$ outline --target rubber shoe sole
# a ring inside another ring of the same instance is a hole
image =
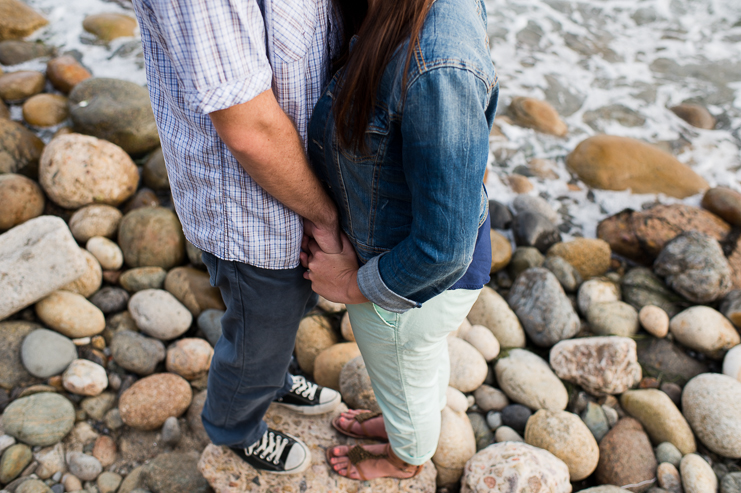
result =
[[[283,433],[286,436],[290,437],[296,442],[294,447],[299,446],[304,452],[304,460],[297,466],[289,470],[280,471],[276,471],[268,469],[264,469],[256,467],[245,460],[242,453],[238,450],[232,449],[233,452],[242,459],[245,463],[256,471],[268,474],[283,475],[298,474],[304,472],[311,466],[312,462],[311,453],[307,446],[302,441],[291,435]]]
[[[337,392],[333,400],[313,406],[305,406],[275,402],[275,404],[293,411],[299,414],[310,416],[328,413],[334,410],[341,402],[341,395]]]

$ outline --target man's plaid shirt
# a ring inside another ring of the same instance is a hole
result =
[[[304,142],[311,112],[330,74],[330,46],[338,47],[339,31],[331,17],[330,0],[133,0],[141,31],[149,91],[159,132],[175,205],[187,238],[196,246],[225,260],[233,260],[268,269],[286,269],[298,266],[302,231],[302,219],[272,197],[251,179],[218,136],[207,113],[246,102],[272,87],[279,104],[294,122]]]

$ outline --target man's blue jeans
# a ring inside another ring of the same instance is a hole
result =
[[[302,317],[316,305],[317,297],[311,290],[311,283],[303,278],[304,269],[268,270],[233,261],[225,261],[205,252],[202,258],[209,271],[211,284],[219,288],[226,306],[226,312],[222,319],[222,335],[216,344],[208,379],[208,393],[202,416],[204,426],[213,444],[247,448],[261,438],[268,427],[262,419],[272,401],[290,391],[292,382],[288,369],[294,347],[296,333]]]

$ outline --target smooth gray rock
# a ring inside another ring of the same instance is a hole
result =
[[[513,254],[512,258],[508,267],[509,272],[512,279],[516,279],[520,274],[528,269],[535,267],[540,267],[544,265],[545,258],[538,249],[531,247],[517,247]]]
[[[663,442],[657,446],[655,451],[658,463],[669,463],[673,465],[678,468],[680,464],[682,458],[682,454],[675,445],[669,442]]]
[[[93,481],[99,476],[102,471],[102,466],[98,459],[90,455],[79,452],[72,451],[67,453],[66,458],[70,473],[71,473],[82,481]]]
[[[561,257],[557,256],[548,256],[544,262],[543,267],[551,271],[556,277],[566,292],[575,292],[581,284],[583,280],[578,271],[569,263]]]
[[[682,396],[682,409],[685,417],[699,440],[710,450],[724,457],[733,458],[741,458],[741,408],[739,404],[741,400],[741,382],[725,375],[710,373],[695,376],[685,387]]]
[[[491,225],[492,229],[508,230],[511,226],[513,217],[509,209],[504,204],[492,199],[489,202],[489,206],[491,221]]]
[[[21,357],[25,368],[34,376],[45,379],[55,375],[61,374],[78,355],[76,346],[70,339],[54,331],[46,329],[38,329],[26,336],[21,347]]]
[[[518,404],[513,404],[504,408],[501,412],[501,417],[502,425],[507,426],[522,434],[524,432],[527,422],[532,414],[532,412],[528,407]]]
[[[101,289],[90,298],[91,303],[98,307],[104,314],[117,313],[126,310],[130,295],[126,290],[116,287],[105,287]]]
[[[606,416],[601,406],[593,402],[589,402],[585,410],[582,412],[581,417],[584,422],[594,436],[598,443],[606,434],[610,429],[610,427]]]
[[[181,432],[177,417],[172,416],[167,419],[163,425],[161,438],[163,443],[167,445],[174,446],[178,444],[181,438]]]
[[[560,218],[557,212],[550,206],[546,200],[539,196],[520,194],[515,197],[512,204],[514,210],[519,214],[525,212],[531,212],[538,213],[544,216],[554,225],[558,225],[560,221]]]
[[[475,412],[471,412],[467,413],[469,420],[473,429],[476,440],[476,450],[478,451],[484,449],[494,441],[494,434],[490,429],[485,418],[480,414]]]
[[[638,313],[635,308],[628,304],[620,301],[593,303],[587,311],[587,320],[593,333],[600,335],[608,336],[613,335],[625,337],[630,337],[636,334],[639,329],[639,324]]]
[[[166,353],[165,347],[162,341],[142,335],[138,333],[126,330],[121,330],[114,335],[111,344],[111,353],[115,362],[123,368],[142,376],[154,373],[157,364],[165,359]]]
[[[206,309],[197,317],[197,324],[199,328],[204,334],[211,345],[215,347],[216,344],[222,333],[221,319],[225,312],[221,310],[213,309]]]
[[[545,253],[553,245],[561,241],[561,236],[557,227],[545,216],[537,212],[530,211],[526,211],[515,216],[512,225],[515,241],[518,246],[528,246],[537,248],[541,253]]]

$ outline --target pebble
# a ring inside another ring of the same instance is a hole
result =
[[[656,389],[644,389],[642,390],[633,390],[626,392],[621,396],[620,403],[623,409],[630,415],[638,420],[655,443],[668,442],[673,443],[684,455],[696,451],[696,446],[693,434],[685,418],[666,394]]]
[[[544,266],[545,258],[535,247],[517,247],[510,262],[509,268],[510,278],[515,279],[523,272],[531,268]]]
[[[511,400],[525,405],[535,410],[540,409],[561,410],[565,409],[568,402],[568,395],[564,386],[558,378],[551,370],[547,362],[529,351],[516,349],[509,352],[507,356],[498,360],[495,366],[495,371],[500,387]]]
[[[497,428],[494,435],[495,442],[499,443],[504,442],[526,442],[519,433],[510,427],[504,425]]]
[[[507,206],[493,199],[489,199],[489,205],[491,224],[491,228],[494,229],[505,230],[510,229],[513,217],[511,212]]]
[[[583,281],[581,276],[577,270],[574,267],[561,257],[557,256],[548,256],[544,262],[543,267],[551,271],[556,277],[561,284],[565,291],[570,293],[575,292]]]
[[[185,338],[178,341],[168,348],[166,358],[166,367],[169,372],[175,373],[188,380],[193,380],[202,376],[208,372],[213,354],[213,349],[207,341],[199,338]]]
[[[222,333],[221,320],[225,312],[222,310],[209,309],[204,311],[197,317],[197,324],[199,328],[204,334],[206,338],[213,347],[215,347]]]
[[[37,94],[26,100],[22,107],[23,118],[28,124],[39,127],[49,127],[57,125],[65,121],[69,115],[67,103],[67,98],[61,95],[51,94]]]
[[[145,185],[149,188],[158,191],[166,191],[170,189],[170,184],[165,164],[163,153],[161,148],[158,148],[149,156],[142,169],[142,178]]]
[[[672,463],[660,463],[657,469],[657,477],[659,486],[671,493],[683,493],[681,478],[678,470]]]
[[[680,467],[682,483],[685,493],[699,493],[716,492],[718,488],[718,483],[717,478],[710,465],[698,455],[693,453],[684,456],[681,462]]]
[[[43,192],[36,182],[24,176],[11,173],[0,174],[0,203],[4,204],[0,212],[0,231],[7,230],[41,215],[44,210],[45,200]]]
[[[80,452],[72,451],[67,453],[66,459],[71,474],[84,481],[94,481],[102,471],[101,463],[94,457]]]
[[[115,207],[102,204],[93,204],[81,208],[72,215],[69,222],[69,226],[72,233],[77,240],[83,244],[93,237],[102,237],[111,238],[116,234],[120,221],[122,217],[122,213]]]
[[[53,446],[44,448],[39,450],[34,453],[34,458],[38,463],[35,473],[40,479],[48,479],[61,474],[66,470],[66,465],[64,453],[64,447],[60,442]]]
[[[41,72],[30,70],[23,70],[0,75],[0,98],[6,102],[18,102],[26,99],[38,93],[42,92],[45,82],[45,77]]]
[[[727,474],[722,478],[720,490],[721,493],[741,493],[741,472],[736,472]]]
[[[707,373],[694,378],[685,386],[682,396],[682,407],[686,418],[699,440],[710,450],[725,457],[734,458],[741,458],[741,408],[739,404],[741,400],[741,382],[726,375]]]
[[[118,243],[123,253],[126,264],[131,267],[160,267],[164,269],[169,269],[183,263],[186,257],[185,246],[185,240],[180,222],[173,210],[161,207],[147,207],[133,210],[127,213],[120,222],[118,234]]]
[[[513,192],[520,194],[526,194],[531,192],[534,190],[534,186],[532,182],[526,176],[514,173],[504,178],[505,182],[509,185]]]
[[[171,416],[166,419],[164,425],[163,423],[161,438],[162,442],[165,444],[173,447],[178,444],[181,439],[181,432],[177,417]]]
[[[0,457],[4,451],[8,448],[16,443],[16,439],[8,435],[0,435]]]
[[[476,442],[476,451],[481,450],[491,444],[494,440],[494,435],[488,426],[485,417],[476,412],[467,413],[472,429],[473,429]]]
[[[129,156],[119,147],[109,142],[86,135],[70,134],[57,137],[47,144],[41,157],[39,168],[39,182],[51,200],[65,208],[76,209],[92,203],[104,203],[110,205],[119,205],[131,196],[136,190],[139,178],[138,169]]]
[[[458,483],[468,460],[476,453],[476,439],[470,422],[465,413],[458,413],[445,406],[441,413],[441,430],[438,445],[432,460],[437,470],[437,487],[450,487]]]
[[[121,428],[124,424],[120,416],[120,411],[116,408],[107,412],[104,418],[104,422],[109,429],[114,430]]]
[[[610,425],[603,407],[592,402],[588,402],[587,407],[582,411],[581,416],[582,420],[598,442],[610,431]]]
[[[66,94],[70,92],[78,83],[91,77],[91,73],[81,65],[73,56],[66,55],[51,59],[47,64],[47,68],[46,73],[49,80],[56,89]]]
[[[102,421],[105,415],[113,406],[116,398],[115,394],[108,392],[104,392],[96,396],[86,398],[80,403],[80,407],[84,410],[89,417],[97,421]],[[112,379],[115,374],[113,372],[110,377]]]
[[[662,442],[657,446],[656,451],[656,458],[659,463],[667,463],[671,464],[677,468],[679,467],[683,454],[670,442]]]
[[[340,374],[340,390],[343,400],[351,409],[366,409],[375,412],[380,412],[380,408],[377,402],[365,364],[361,355],[346,363]],[[465,403],[460,405],[463,409],[455,409],[459,412],[464,412],[468,407]],[[451,387],[448,387],[447,395],[449,399]]]
[[[531,212],[539,213],[547,218],[552,223],[556,225],[560,223],[560,217],[556,211],[550,206],[546,200],[539,196],[535,195],[526,195],[522,194],[515,197],[512,203],[512,206],[516,213]]]
[[[676,106],[668,108],[679,117],[694,127],[711,130],[715,128],[716,120],[705,107],[695,104],[684,103]],[[703,202],[703,207],[707,208]]]
[[[551,272],[543,268],[531,268],[521,274],[511,288],[508,301],[522,323],[527,334],[536,345],[548,347],[562,340],[571,338],[577,333],[580,327],[579,318],[559,282]]]
[[[609,244],[603,240],[599,239],[577,238],[571,241],[554,244],[547,252],[548,257],[555,256],[561,257],[564,259],[577,270],[583,280],[602,275],[608,271],[610,267],[611,255],[611,249]]]
[[[649,439],[638,421],[631,418],[622,418],[605,436],[599,443],[599,460],[595,476],[598,483],[614,485],[622,487],[632,485],[641,485],[648,488],[655,480],[657,464]]]
[[[136,19],[128,15],[117,13],[105,13],[87,15],[83,21],[83,28],[103,41],[108,42],[121,37],[130,37],[134,36],[137,25]]]
[[[39,378],[45,379],[62,373],[77,356],[77,349],[70,339],[56,332],[45,329],[38,329],[26,336],[21,347],[21,357],[24,366],[29,373]]]
[[[20,398],[12,402],[4,411],[2,424],[5,433],[31,446],[49,446],[58,442],[69,433],[75,423],[75,410],[71,403],[61,395],[45,392]]]
[[[126,310],[130,297],[127,291],[121,288],[108,286],[101,289],[90,298],[90,302],[100,309],[105,314],[118,313]]]
[[[670,326],[670,331],[677,341],[689,348],[702,353],[714,359],[721,359],[727,350],[741,343],[741,337],[730,321],[719,312],[707,306],[693,306],[680,313],[671,319]]]
[[[519,433],[524,433],[528,421],[532,414],[531,410],[525,406],[518,404],[512,404],[505,407],[501,410],[501,417],[503,425],[511,428]]]
[[[101,311],[81,295],[65,291],[56,291],[36,304],[36,313],[45,325],[70,338],[86,337],[98,334],[105,328],[105,317]]]
[[[642,307],[639,313],[639,320],[642,327],[649,333],[655,337],[660,338],[666,337],[669,330],[669,316],[662,308],[652,305],[647,305]]]
[[[103,472],[97,479],[96,484],[100,493],[116,493],[123,479],[121,475],[111,472]]]
[[[741,382],[741,345],[737,345],[728,351],[725,356],[723,362],[723,372],[724,374]]]
[[[463,340],[456,338],[450,338],[448,341],[448,349],[450,364],[450,374],[449,385],[463,392],[472,392],[481,386],[485,381],[488,371],[488,367],[484,358],[480,352],[475,349],[472,345]]]
[[[25,222],[0,236],[0,272],[4,273],[0,281],[0,292],[4,293],[0,299],[0,320],[36,302],[84,274],[86,269],[85,258],[61,217],[41,216]]]
[[[638,314],[635,308],[628,304],[621,301],[611,301],[590,304],[587,314],[587,320],[593,333],[608,336],[612,335],[624,337],[630,337],[636,334],[639,328]]]
[[[571,481],[580,481],[591,475],[597,467],[599,452],[597,441],[585,424],[577,415],[564,411],[557,411],[539,410],[528,420],[524,437],[526,443],[548,451],[563,461],[569,469]]]
[[[505,493],[512,490],[510,485],[533,485],[532,492],[568,493],[572,491],[568,467],[559,459],[547,451],[520,442],[505,441],[490,446],[479,452],[466,464],[461,483],[461,493]],[[537,484],[538,488],[534,489]]]
[[[168,417],[173,416],[178,417],[186,411],[192,400],[192,390],[187,381],[181,377],[170,373],[159,373],[144,378],[136,382],[121,395],[118,406],[122,421],[133,428],[143,430],[152,430],[160,428]]]
[[[18,173],[35,179],[38,173],[38,162],[45,143],[25,127],[7,118],[0,118],[0,159],[0,173]],[[4,103],[1,107],[5,107]]]
[[[70,492],[75,491],[82,490],[82,484],[80,480],[72,474],[68,473],[62,477],[62,482],[65,488],[65,491]]]
[[[568,127],[559,116],[557,111],[546,101],[524,97],[515,97],[512,101],[508,109],[508,114],[516,125],[534,129],[540,132],[557,136],[564,137],[568,132]]]
[[[474,348],[478,350],[487,362],[494,360],[499,355],[500,349],[500,345],[496,338],[489,329],[481,325],[475,325],[470,328],[462,339],[471,344]]]
[[[624,337],[588,337],[558,342],[550,351],[550,364],[559,378],[579,385],[585,390],[595,395],[620,394],[638,384],[642,376],[642,371],[637,359],[636,343],[631,339]],[[598,305],[593,305],[592,310]]]
[[[226,310],[219,288],[211,287],[209,274],[200,270],[190,267],[177,267],[169,271],[165,280],[165,289],[173,295],[190,310],[194,317],[198,317],[202,311],[209,309]]]
[[[334,345],[322,351],[317,356],[314,363],[314,370],[313,374],[315,382],[319,385],[340,391],[340,374],[346,363],[361,355],[356,343],[352,342],[343,342]]]
[[[87,269],[79,278],[59,289],[78,294],[87,299],[100,289],[102,282],[102,270],[100,265],[96,258],[91,253],[86,250],[81,250],[86,262]]]
[[[72,361],[62,376],[64,388],[70,392],[79,395],[95,396],[100,394],[108,385],[107,375],[103,367],[91,361],[83,359],[77,359]]]
[[[339,342],[339,338],[331,326],[330,322],[325,316],[319,315],[314,315],[301,319],[296,337],[295,350],[295,355],[300,368],[307,373],[312,374],[314,370],[314,362],[319,353]]]
[[[135,195],[124,204],[122,210],[124,214],[139,208],[156,207],[161,205],[161,202],[155,192],[147,188],[142,188],[137,191]],[[187,245],[188,243],[186,239],[186,256],[187,254]]]
[[[515,216],[512,225],[512,229],[515,241],[518,246],[533,247],[543,253],[547,252],[550,247],[561,241],[561,235],[557,227],[546,217],[539,213],[530,211],[524,211]]]
[[[162,267],[142,267],[125,271],[118,280],[123,288],[130,292],[137,292],[149,289],[161,289],[164,285],[164,283],[167,273]]]
[[[184,334],[190,327],[193,318],[191,313],[173,295],[166,291],[154,289],[147,289],[135,293],[130,299],[128,307],[132,317],[141,331],[150,336],[163,340],[171,340]]]
[[[103,468],[105,468],[111,465],[115,462],[117,455],[117,446],[114,440],[110,437],[106,435],[102,435],[96,438],[92,453],[93,457],[99,460]]]
[[[17,477],[30,464],[33,459],[32,451],[26,444],[15,444],[5,450],[0,461],[0,483],[5,484],[9,483]]]
[[[710,303],[726,295],[733,288],[732,273],[731,268],[718,241],[708,235],[694,231],[688,231],[681,234],[667,244],[659,255],[654,264],[655,273],[665,278],[667,285],[689,300],[695,303]]]
[[[475,401],[479,408],[484,412],[493,411],[500,411],[509,405],[509,400],[504,392],[483,383],[474,393]]]
[[[611,282],[597,279],[585,281],[579,288],[577,299],[579,310],[583,315],[587,315],[590,305],[603,302],[615,302],[620,300],[620,291],[617,285]]]
[[[496,430],[502,426],[502,416],[501,412],[491,411],[487,413],[486,418],[487,424],[492,431]]]
[[[471,324],[484,326],[490,330],[497,340],[502,348],[525,347],[526,337],[519,320],[506,301],[494,290],[488,286],[484,286],[477,300],[468,314],[468,319]]]
[[[92,253],[99,262],[101,266],[104,270],[117,270],[121,268],[123,264],[123,253],[116,243],[102,236],[96,236],[89,239],[86,244],[86,249]]]

